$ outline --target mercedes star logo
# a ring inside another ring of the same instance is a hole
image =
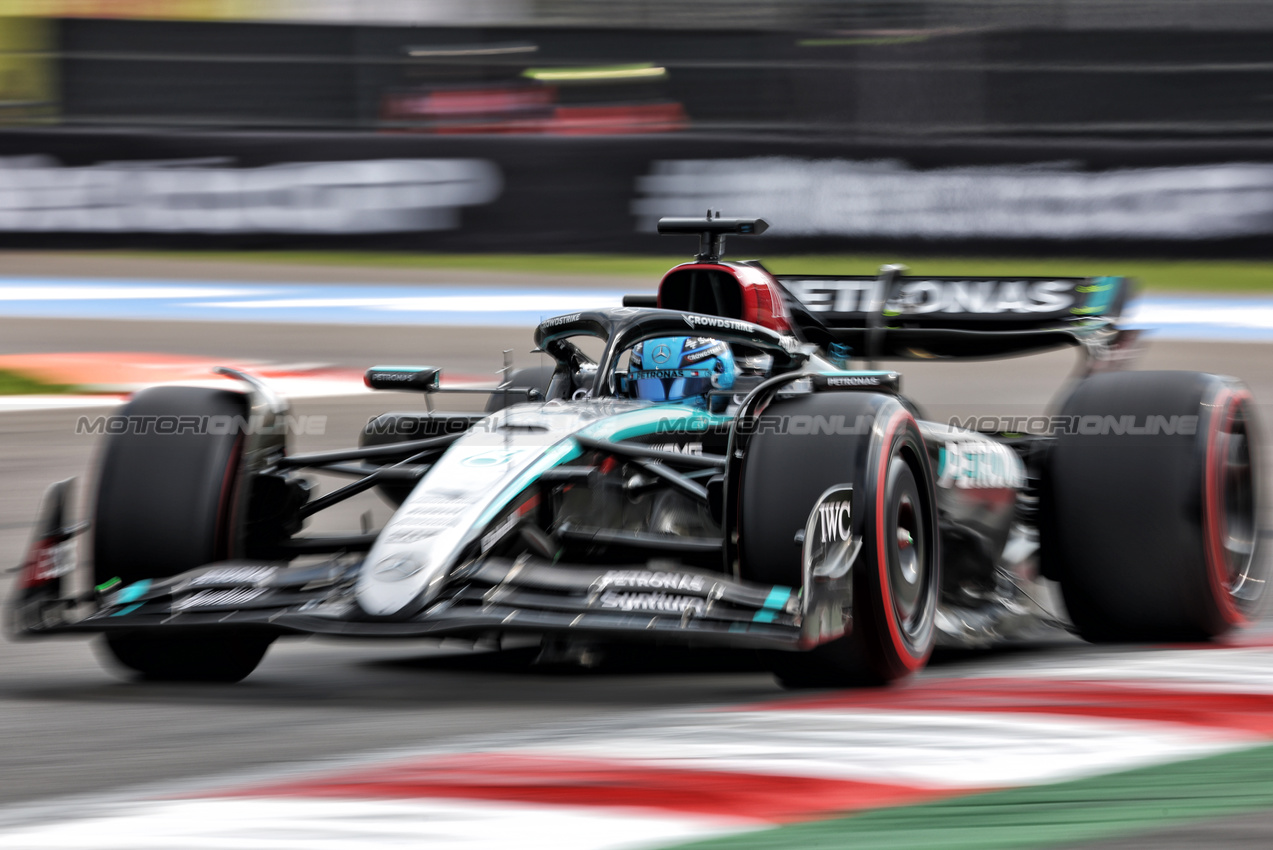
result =
[[[424,566],[409,556],[391,556],[378,564],[373,572],[377,577],[387,581],[400,581],[410,577],[420,572]]]

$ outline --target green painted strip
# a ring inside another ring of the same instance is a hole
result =
[[[777,850],[781,848],[849,848],[853,850],[927,850],[938,846],[947,850],[1007,850],[1037,847],[1131,835],[1194,821],[1273,807],[1273,745],[1243,751],[1062,783],[965,796],[923,805],[875,810],[857,816],[804,823],[676,846],[698,850]]]

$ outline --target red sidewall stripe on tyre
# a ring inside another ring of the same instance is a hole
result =
[[[900,410],[889,420],[882,443],[882,451],[878,458],[875,516],[877,565],[879,573],[884,617],[897,659],[907,671],[913,671],[922,667],[931,651],[930,645],[919,655],[913,654],[903,635],[894,604],[889,580],[887,549],[885,542],[885,501],[888,475],[892,453],[893,437],[902,423],[914,423],[913,417],[906,410]]]
[[[1209,422],[1204,461],[1205,512],[1204,517],[1205,554],[1210,588],[1218,610],[1227,626],[1238,626],[1246,623],[1247,619],[1232,597],[1228,565],[1222,538],[1224,533],[1222,491],[1226,461],[1216,456],[1218,436],[1222,430],[1227,430],[1236,417],[1239,406],[1251,397],[1246,391],[1224,388],[1217,394]]]

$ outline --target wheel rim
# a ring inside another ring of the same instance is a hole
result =
[[[923,505],[912,473],[896,478],[897,490],[888,501],[890,508],[883,544],[887,547],[888,578],[894,616],[904,640],[911,650],[918,651],[924,648],[933,615],[931,600],[933,580],[929,556],[928,533]],[[898,458],[893,461],[910,471],[905,460]]]
[[[899,619],[904,624],[912,619],[920,598],[921,584],[920,548],[923,540],[916,538],[921,532],[916,526],[914,503],[909,495],[904,495],[899,501],[893,521],[896,529],[894,544],[894,557],[891,561],[891,573],[890,578]]]
[[[1252,578],[1257,532],[1256,503],[1251,451],[1244,412],[1238,404],[1222,426],[1217,439],[1217,457],[1221,515],[1216,523],[1224,555],[1223,572],[1228,593],[1236,600],[1246,600],[1258,593],[1257,582]]]

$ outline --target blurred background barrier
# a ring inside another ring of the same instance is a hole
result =
[[[1232,0],[1125,0],[834,2],[830,0],[706,0],[692,4],[654,0],[0,0],[0,242],[29,245],[31,233],[51,244],[154,244],[159,236],[231,246],[289,244],[334,234],[355,244],[464,250],[668,250],[648,234],[657,215],[698,213],[711,206],[773,219],[770,250],[959,242],[973,251],[989,247],[1267,253],[1273,228],[1272,3]]]
[[[1127,252],[1191,254],[1267,252],[1273,230],[1273,151],[1258,141],[1156,144],[1100,141],[918,142],[873,145],[674,134],[570,137],[520,136],[424,136],[357,133],[118,131],[49,128],[0,132],[0,245],[12,247],[349,247],[463,251],[664,253],[690,249],[654,235],[654,222],[660,215],[698,215],[712,207],[770,219],[771,231],[734,248],[758,254],[876,246],[978,251]]]

